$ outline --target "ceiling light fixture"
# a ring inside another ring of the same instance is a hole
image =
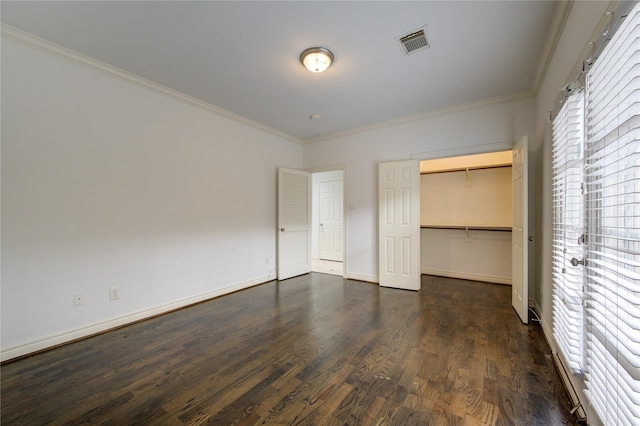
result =
[[[312,47],[303,51],[300,56],[300,60],[305,67],[311,72],[318,73],[327,69],[332,63],[334,59],[334,56],[332,52],[325,48],[319,47]]]

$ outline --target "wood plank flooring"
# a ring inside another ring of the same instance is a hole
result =
[[[551,425],[576,424],[568,411],[568,400],[549,356],[550,350],[538,325],[522,325],[510,305],[510,287],[469,281],[423,276],[421,292],[395,290],[321,274],[311,274],[280,282],[271,282],[1,366],[1,420],[3,425],[79,424],[146,425],[218,424],[251,425]]]

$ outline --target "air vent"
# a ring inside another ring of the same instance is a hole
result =
[[[403,53],[407,55],[414,53],[417,51],[429,48],[430,46],[427,36],[426,27],[420,29],[399,37],[397,39],[401,46]]]

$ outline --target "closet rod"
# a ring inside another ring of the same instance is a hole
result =
[[[421,225],[420,227],[424,229],[433,229],[456,230],[463,230],[468,231],[473,230],[490,231],[509,232],[513,231],[511,227],[489,226],[464,226],[450,225],[446,226],[434,225]]]
[[[469,170],[469,171],[474,170],[490,169],[497,168],[501,168],[512,167],[512,164],[506,164],[504,165],[482,166],[469,167],[450,169],[435,171],[420,172],[421,175],[430,174],[457,172]]]

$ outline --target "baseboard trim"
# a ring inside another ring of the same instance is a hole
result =
[[[0,352],[0,362],[4,362],[29,355],[102,333],[170,312],[225,295],[265,283],[271,280],[269,276],[265,276],[248,281],[235,284],[159,306],[137,312],[106,321],[94,324],[75,330],[46,338],[5,350]]]
[[[539,315],[540,319],[540,324],[545,338],[551,349],[551,356],[557,371],[569,396],[574,407],[578,407],[573,415],[577,418],[588,423],[587,420],[587,401],[582,401],[582,399],[576,388],[577,383],[574,383],[570,375],[567,371],[561,356],[558,351],[557,344],[552,333],[552,327],[545,321],[545,317],[543,315]],[[537,313],[542,313],[537,301],[534,301],[534,308]]]
[[[540,323],[544,336],[550,347],[553,354],[557,354],[557,345],[554,338],[552,334],[552,329],[550,325],[545,321],[545,316],[541,314],[542,311],[537,301],[534,301],[534,308],[539,315],[540,319]]]
[[[441,276],[451,278],[463,279],[467,280],[480,281],[500,284],[511,285],[512,281],[511,277],[502,277],[489,275],[475,274],[445,270],[441,270],[429,268],[422,268],[421,273],[423,274]]]
[[[361,274],[351,273],[347,273],[346,276],[347,279],[351,279],[359,281],[364,281],[373,283],[378,284],[379,282],[379,277],[375,276],[370,276]]]

